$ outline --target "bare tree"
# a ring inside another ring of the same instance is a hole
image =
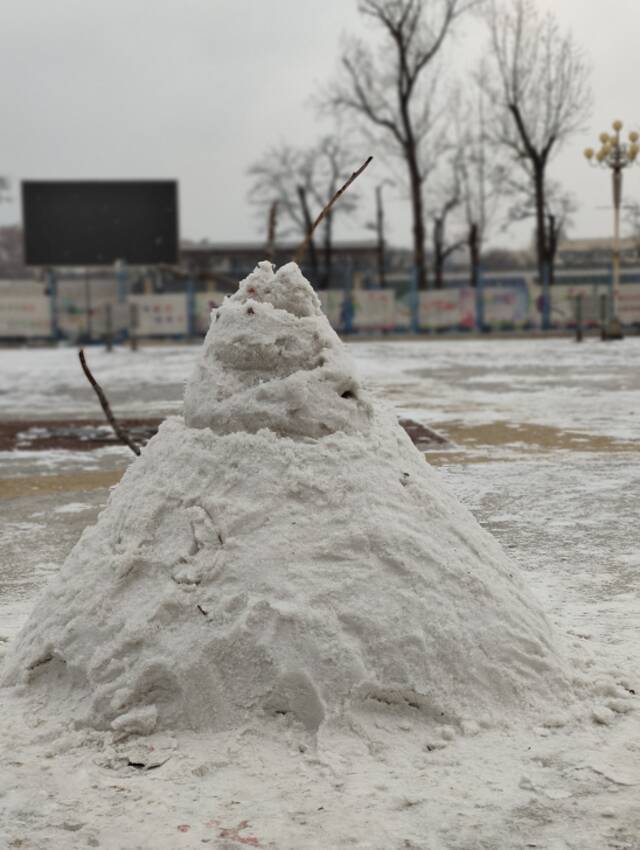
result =
[[[249,174],[253,179],[249,197],[250,202],[258,208],[261,220],[270,214],[273,204],[277,202],[280,230],[286,236],[297,235],[306,233],[304,211],[301,205],[298,188],[304,180],[303,171],[303,151],[286,144],[281,144],[270,149],[249,168]]]
[[[317,145],[307,148],[294,148],[288,145],[281,145],[271,149],[249,169],[249,173],[254,179],[250,192],[250,201],[259,208],[261,217],[277,202],[278,208],[278,221],[284,225],[280,229],[283,234],[303,237],[310,232],[315,214],[326,205],[344,179],[353,171],[354,156],[348,144],[337,137],[328,135],[322,138]],[[331,208],[323,219],[323,254],[322,271],[314,238],[309,239],[306,248],[312,275],[315,283],[325,287],[329,284],[332,265],[334,216],[353,212],[358,202],[358,194],[353,192],[345,196],[335,208]]]
[[[327,105],[349,112],[358,117],[366,128],[378,135],[391,153],[400,157],[406,166],[412,211],[414,256],[419,289],[426,288],[424,184],[438,154],[429,144],[437,121],[435,98],[435,75],[429,71],[456,19],[469,8],[477,4],[478,0],[360,0],[359,11],[381,28],[384,38],[379,57],[360,40],[352,39],[346,46],[342,56],[342,74],[330,91],[326,99]]]
[[[9,200],[9,194],[10,184],[8,179],[0,174],[0,202]]]
[[[339,187],[353,169],[355,157],[353,150],[345,141],[335,136],[328,135],[321,139],[316,147],[307,152],[305,170],[310,195],[317,209],[322,209],[335,194]],[[328,210],[323,219],[323,272],[319,282],[321,287],[325,288],[329,286],[333,261],[333,232],[334,216],[338,214],[353,213],[359,201],[359,196],[357,192],[352,191],[342,197],[339,205]]]
[[[572,133],[581,127],[590,110],[589,65],[571,35],[562,33],[553,14],[541,15],[532,0],[490,0],[487,13],[490,36],[491,71],[483,81],[489,100],[496,107],[491,124],[496,130],[496,139],[513,154],[514,159],[526,170],[534,203],[536,226],[536,252],[539,275],[541,280],[552,265],[551,242],[546,210],[547,170],[551,158]]]
[[[559,183],[554,182],[550,183],[546,201],[546,212],[549,247],[549,283],[553,284],[555,280],[555,271],[558,247],[561,240],[567,238],[567,232],[573,221],[573,215],[577,210],[577,204],[573,195],[563,190]]]
[[[442,182],[434,194],[440,199],[432,212],[433,230],[433,246],[434,284],[436,289],[441,289],[444,284],[444,271],[447,260],[451,255],[465,244],[466,240],[464,236],[459,233],[452,239],[448,237],[452,217],[460,208],[463,202],[461,175],[461,166],[464,153],[458,149],[449,159],[447,163],[447,171]]]
[[[573,221],[573,216],[578,207],[574,196],[565,190],[559,181],[547,179],[545,185],[544,210],[545,235],[547,247],[547,267],[549,284],[553,284],[555,277],[555,265],[559,241],[564,238]],[[506,225],[531,219],[537,219],[537,200],[533,182],[527,178],[527,173],[512,172],[502,167],[497,169],[497,181],[501,188],[504,200],[511,200],[506,209]],[[537,238],[534,247],[537,251]]]

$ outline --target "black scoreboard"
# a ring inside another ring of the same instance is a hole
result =
[[[96,180],[34,181],[22,181],[22,199],[25,257],[26,264],[33,266],[85,266],[108,265],[120,260],[132,265],[174,264],[178,262],[179,241],[178,226],[178,190],[176,180]]]

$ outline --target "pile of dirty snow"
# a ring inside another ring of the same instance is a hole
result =
[[[94,528],[86,530],[7,654],[4,679],[36,714],[44,709],[81,726],[125,734],[184,729],[223,731],[269,715],[286,715],[312,732],[327,722],[352,721],[356,715],[397,706],[418,720],[461,728],[502,723],[531,708],[562,703],[569,687],[548,623],[497,542],[454,499],[388,411],[375,404],[359,383],[347,351],[324,317],[316,295],[293,263],[275,272],[263,262],[215,312],[198,362],[186,389],[184,416],[168,419],[126,473]]]

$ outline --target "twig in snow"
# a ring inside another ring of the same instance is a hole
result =
[[[78,352],[79,359],[84,373],[94,390],[98,398],[107,419],[119,440],[130,448],[136,455],[140,455],[140,448],[131,440],[129,436],[118,424],[112,412],[108,401],[102,389],[92,374],[86,362],[83,349]]]
[[[316,228],[326,215],[334,204],[354,181],[366,168],[372,160],[373,156],[369,156],[360,168],[355,171],[343,185],[333,196],[320,213],[311,226],[306,235],[304,240],[298,248],[294,257],[294,262],[299,263],[304,255],[305,251]]]

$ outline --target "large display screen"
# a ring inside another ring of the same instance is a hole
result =
[[[173,180],[149,180],[33,181],[22,182],[22,201],[26,264],[34,266],[86,266],[109,265],[121,260],[131,265],[175,264],[178,260],[179,243],[177,182]]]

